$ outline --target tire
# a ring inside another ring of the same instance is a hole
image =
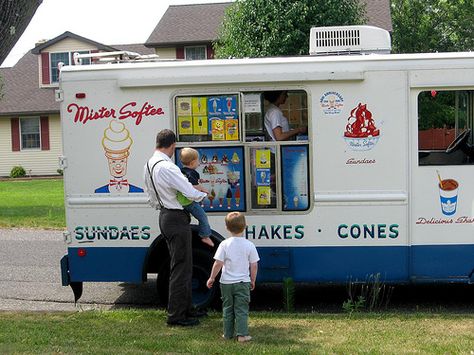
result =
[[[213,252],[200,249],[193,249],[193,265],[192,288],[192,296],[193,306],[197,308],[207,308],[212,305],[219,295],[219,289],[217,281],[212,289],[207,288],[206,284],[211,272],[213,261]],[[159,297],[159,304],[166,307],[168,302],[169,286],[169,279],[170,271],[168,258],[166,262],[163,263],[159,271],[157,279],[157,289]]]
[[[193,306],[197,308],[207,308],[211,306],[218,295],[219,288],[217,283],[210,289],[208,289],[206,284],[211,272],[213,261],[213,253],[210,251],[199,249],[195,249],[193,253],[193,266],[192,289]]]

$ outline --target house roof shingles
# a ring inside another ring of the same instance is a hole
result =
[[[390,6],[390,0],[360,0],[365,2],[366,6],[366,15],[368,19],[367,24],[370,25],[382,28],[388,31],[392,32],[393,28],[392,27],[391,13]]]
[[[227,2],[225,3],[215,3],[188,5],[175,5],[169,7],[145,43],[146,46],[155,47],[172,46],[178,44],[210,42],[215,40],[218,35],[218,31],[224,17],[225,9],[233,3]]]
[[[196,43],[212,42],[217,39],[219,27],[222,23],[224,17],[225,9],[230,6],[233,2],[227,2],[223,3],[216,3],[185,5],[175,5],[169,7],[147,40],[145,45],[151,47],[162,47]],[[367,24],[383,28],[392,32],[392,27],[389,0],[359,0],[366,4]]]

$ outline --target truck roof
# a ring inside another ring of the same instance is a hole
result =
[[[163,86],[209,84],[275,82],[276,77],[281,82],[319,81],[326,80],[363,80],[363,72],[374,70],[411,70],[453,68],[474,68],[474,52],[447,52],[443,53],[401,54],[380,54],[333,56],[313,56],[225,59],[186,61],[182,60],[173,60],[131,63],[113,63],[76,66],[66,66],[61,69],[61,82],[69,81],[114,79],[119,81],[119,86],[124,87]]]

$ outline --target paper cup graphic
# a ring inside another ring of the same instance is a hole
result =
[[[456,211],[458,194],[458,187],[459,185],[457,181],[453,179],[443,179],[440,184],[439,182],[440,200],[442,213],[447,216],[455,215]]]

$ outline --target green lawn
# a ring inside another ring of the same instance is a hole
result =
[[[35,228],[56,228],[60,229],[65,227],[64,195],[62,179],[38,179],[36,180],[16,180],[0,181],[0,228],[20,227]]]
[[[474,315],[434,314],[425,313],[403,314],[296,314],[251,312],[250,331],[254,339],[246,344],[221,339],[221,315],[215,311],[203,320],[200,326],[186,329],[166,326],[164,310],[116,310],[112,311],[91,311],[72,313],[0,313],[0,353],[60,353],[77,354],[82,353],[105,354],[195,353],[210,354],[286,354],[290,353],[311,354],[354,354],[358,353],[385,354],[415,353],[420,354],[471,354],[474,350]]]

